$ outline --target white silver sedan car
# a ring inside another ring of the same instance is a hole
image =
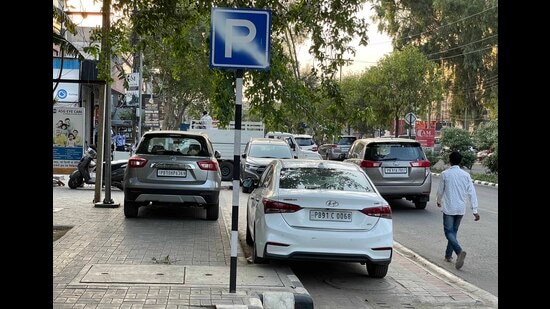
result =
[[[247,225],[246,242],[253,247],[253,259],[255,263],[263,263],[273,259],[325,261],[356,262],[366,265],[367,272],[371,277],[381,278],[385,276],[392,258],[393,234],[391,209],[388,203],[379,193],[364,171],[356,165],[338,161],[295,159],[277,159],[270,163],[262,175],[257,187],[249,195],[247,205]],[[242,185],[252,185],[252,181],[247,183]]]

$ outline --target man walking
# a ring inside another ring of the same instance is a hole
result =
[[[201,118],[201,124],[202,124],[204,129],[211,129],[212,127],[212,122],[213,120],[210,115],[209,115],[207,111],[203,111],[203,115]]]
[[[454,268],[459,269],[463,266],[466,253],[459,244],[457,238],[457,232],[466,209],[466,203],[469,202],[474,216],[474,221],[478,221],[480,217],[478,213],[478,203],[475,189],[470,174],[460,169],[459,165],[462,160],[462,156],[458,151],[454,151],[449,155],[450,167],[441,173],[441,181],[438,188],[436,201],[438,207],[442,207],[444,232],[448,241],[445,254],[445,260],[452,263],[452,253],[455,252],[457,256],[457,260]]]

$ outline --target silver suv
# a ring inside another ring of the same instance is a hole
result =
[[[337,143],[325,144],[321,145],[318,149],[318,151],[322,158],[328,160],[342,160],[346,159],[348,151],[351,145],[358,137],[351,135],[340,135],[338,139]]]
[[[206,220],[217,220],[219,215],[219,197],[221,185],[221,174],[217,159],[221,155],[216,151],[214,151],[211,143],[206,134],[181,131],[151,131],[144,134],[133,156],[129,159],[124,178],[124,213],[127,218],[136,217],[140,206],[144,206],[150,203],[174,204],[206,208]]]
[[[277,158],[284,159],[288,159],[293,158],[290,146],[283,139],[265,138],[252,138],[246,145],[244,152],[241,156],[240,165],[240,184],[246,179],[252,179],[255,187],[257,185],[262,174],[265,170],[267,166],[272,160]],[[247,187],[243,185],[242,190],[245,193],[250,193],[254,186]]]
[[[375,185],[382,196],[387,199],[405,198],[412,201],[417,209],[424,209],[429,201],[431,190],[431,178],[430,163],[427,159],[419,142],[411,139],[397,138],[369,138],[365,139],[358,139],[352,145],[348,153],[348,158],[344,161],[354,163],[360,166],[364,170]]]

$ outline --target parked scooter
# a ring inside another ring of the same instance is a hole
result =
[[[95,175],[96,167],[96,161],[97,153],[94,147],[89,147],[85,154],[81,159],[75,171],[73,171],[69,177],[68,185],[71,189],[75,189],[79,187],[83,187],[84,183],[89,184],[95,184],[95,177],[92,177],[92,174]],[[111,162],[111,185],[123,191],[123,183],[124,175],[128,160],[117,160]]]

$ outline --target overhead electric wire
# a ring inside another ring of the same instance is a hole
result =
[[[465,17],[450,23],[439,26],[433,29],[428,30],[421,32],[417,34],[411,35],[404,37],[405,38],[411,39],[415,37],[420,36],[427,33],[436,31],[444,27],[446,27],[454,24],[459,22],[476,16],[484,13],[495,8],[498,8],[498,5],[491,7],[482,11]],[[384,41],[380,42],[376,42],[368,45],[374,45],[388,43],[392,43],[392,41]]]
[[[436,58],[428,58],[431,60],[442,60],[449,59],[466,55],[478,52],[489,49],[495,48],[499,45],[494,45],[496,46],[489,46],[484,48],[462,53],[446,57]]]
[[[473,44],[496,37],[498,37],[498,34],[496,34],[489,37],[483,38],[479,40],[471,42],[445,50],[441,51],[426,55],[428,57],[442,53],[444,53],[452,50],[459,49],[459,48]]]

